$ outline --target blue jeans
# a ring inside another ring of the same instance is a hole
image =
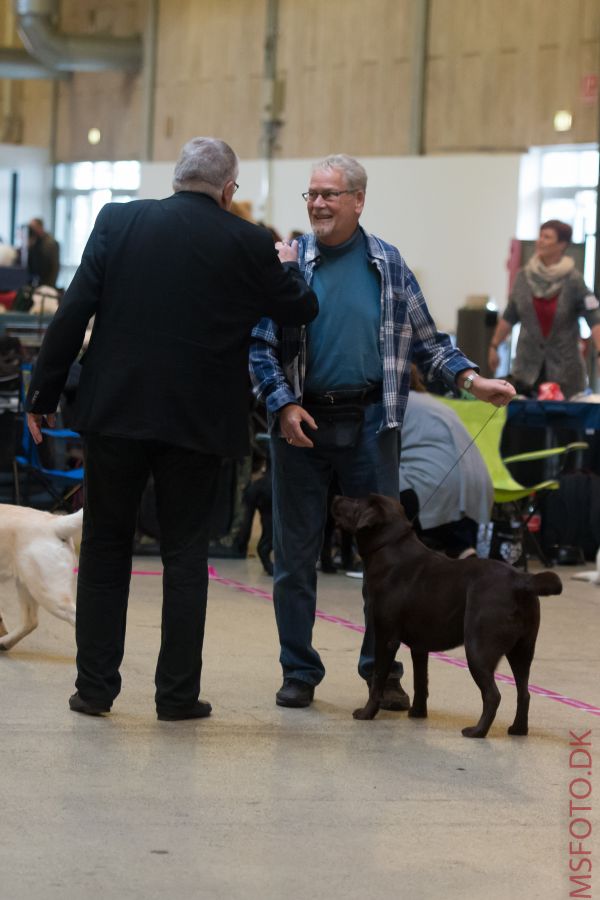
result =
[[[360,497],[372,492],[399,498],[399,436],[396,429],[376,434],[382,419],[382,403],[374,403],[365,407],[365,418],[360,440],[355,448],[339,450],[321,450],[291,446],[277,434],[273,434],[271,444],[273,471],[274,603],[281,649],[280,660],[284,675],[314,685],[324,678],[325,668],[318,653],[312,645],[312,633],[315,620],[317,580],[316,564],[320,553],[327,513],[328,487],[333,474],[337,474],[342,492],[347,496]],[[365,679],[371,676],[374,664],[374,639],[367,615],[366,589],[363,584],[363,593],[366,628],[358,664],[359,674]],[[403,671],[401,663],[395,661],[391,674],[400,676]]]

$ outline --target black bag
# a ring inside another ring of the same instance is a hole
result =
[[[541,540],[544,551],[551,556],[557,555],[558,550],[563,547],[580,548],[588,561],[594,561],[600,544],[600,476],[594,473],[576,472],[563,475],[559,478],[560,486],[558,490],[546,492],[540,505],[542,519]]]
[[[306,406],[307,410],[316,422],[319,430],[313,430],[304,421],[300,424],[306,436],[313,442],[315,448],[326,450],[351,449],[356,447],[361,435],[364,419],[364,407],[348,404],[320,406],[314,405]]]

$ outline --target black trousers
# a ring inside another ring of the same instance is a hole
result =
[[[154,478],[158,518],[161,534],[161,554],[164,568],[161,643],[156,672],[156,705],[162,709],[176,709],[193,705],[199,696],[208,581],[207,559],[210,513],[220,461],[218,457],[163,443],[88,434],[84,440],[85,472],[85,506],[77,592],[76,634],[77,648],[77,688],[84,699],[110,706],[121,689],[120,665],[123,659],[133,543],[139,502],[150,473]]]

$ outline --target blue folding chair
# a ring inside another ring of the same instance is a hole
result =
[[[17,504],[21,505],[21,497],[19,475],[20,471],[24,472],[26,479],[26,501],[29,501],[31,479],[41,484],[55,502],[51,510],[64,509],[72,513],[74,502],[73,498],[82,487],[84,478],[84,467],[64,469],[45,466],[40,457],[40,453],[28,429],[25,407],[25,401],[31,377],[32,366],[28,363],[22,366],[21,371],[20,413],[22,424],[21,445],[16,454],[13,468],[14,478],[14,493]],[[41,428],[46,440],[53,441],[81,441],[80,433],[67,429],[59,429]]]

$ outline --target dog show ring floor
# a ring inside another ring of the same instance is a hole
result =
[[[41,610],[39,628],[0,658],[0,742],[3,807],[0,819],[1,900],[272,900],[450,900],[467,898],[543,900],[600,895],[600,587],[572,580],[569,566],[555,569],[564,581],[563,595],[541,598],[541,626],[530,681],[529,737],[511,737],[505,732],[514,717],[516,696],[506,659],[497,669],[502,702],[486,740],[468,740],[460,729],[477,721],[481,711],[480,694],[466,667],[463,648],[429,657],[429,718],[411,721],[406,713],[380,712],[374,721],[354,721],[351,712],[366,701],[366,689],[356,672],[362,625],[362,581],[319,573],[318,617],[313,638],[328,671],[309,709],[284,709],[274,705],[281,679],[270,581],[256,560],[212,560],[201,696],[214,706],[210,719],[179,722],[156,721],[153,677],[160,636],[161,560],[145,557],[134,560],[121,694],[108,717],[94,718],[70,712],[67,699],[74,689],[74,629]],[[14,584],[3,584],[0,607],[8,626],[18,614]],[[404,687],[412,694],[410,654],[403,646]]]

